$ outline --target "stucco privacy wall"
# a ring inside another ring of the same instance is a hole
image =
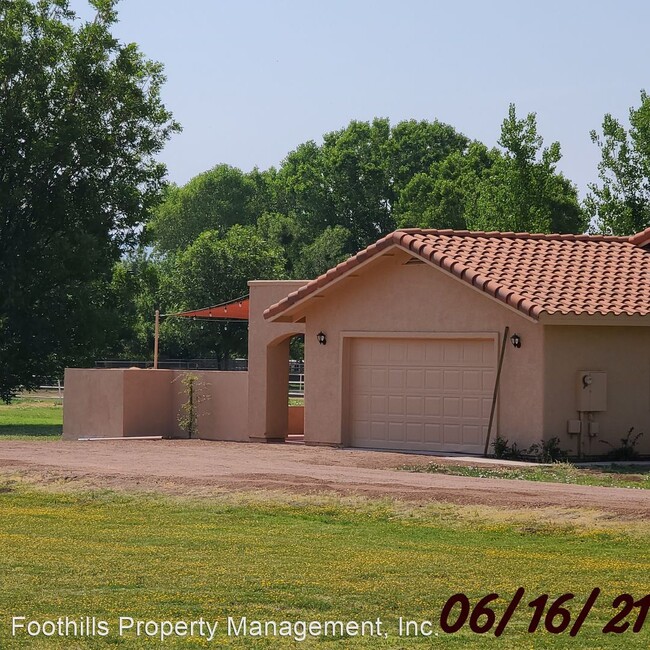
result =
[[[76,369],[66,369],[64,374],[65,396],[63,407],[63,439],[75,439],[92,434],[97,437],[121,437],[124,431],[123,402],[124,392],[123,371],[98,371],[94,369]]]
[[[248,430],[252,440],[283,440],[288,429],[288,377],[289,343],[292,336],[304,333],[304,323],[275,323],[264,319],[263,312],[270,305],[284,298],[307,282],[303,281],[252,281],[248,283],[250,295],[249,318],[249,343],[248,347],[249,361],[249,388]],[[310,373],[314,372],[310,366]]]
[[[305,390],[305,441],[315,443],[346,444],[346,344],[350,336],[382,333],[402,337],[444,334],[491,334],[500,343],[505,326],[522,337],[522,347],[518,349],[507,343],[501,380],[496,431],[524,446],[540,440],[543,427],[543,410],[544,387],[542,372],[544,341],[542,326],[447,274],[438,268],[425,263],[405,264],[411,256],[397,248],[372,260],[362,269],[328,289],[321,298],[312,298],[306,307],[305,357],[309,365],[309,375]],[[316,336],[320,330],[327,334],[327,345],[319,345]]]
[[[583,436],[583,453],[598,455],[605,454],[612,448],[599,441],[606,440],[617,446],[632,426],[636,432],[644,432],[636,447],[641,453],[650,454],[650,327],[572,326],[554,326],[545,326],[544,399],[545,403],[544,426],[546,437],[560,436],[562,447],[576,452],[577,438],[566,433],[567,419],[578,419],[576,388],[578,370],[605,371],[607,375],[607,411],[593,414],[600,427],[599,435],[590,441],[587,435]]]
[[[185,372],[169,370],[109,369],[66,369],[63,434],[64,439],[76,439],[82,437],[120,437],[143,436],[185,437],[178,424],[179,408],[187,399],[181,380]],[[199,377],[198,420],[199,436],[204,439],[247,441],[248,379],[246,372],[191,371]]]

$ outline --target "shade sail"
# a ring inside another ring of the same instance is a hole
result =
[[[235,320],[249,320],[249,298],[246,296],[241,298],[209,307],[172,314],[169,314],[177,317],[210,319]]]

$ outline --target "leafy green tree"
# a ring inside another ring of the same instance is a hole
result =
[[[274,279],[283,277],[285,261],[281,249],[261,238],[254,226],[234,225],[222,237],[217,231],[205,231],[189,246],[167,261],[171,266],[170,272],[161,278],[160,299],[163,310],[170,313],[209,306],[237,298],[248,293],[247,281],[251,279]],[[164,321],[161,330],[161,352],[174,357],[214,357],[226,363],[234,354],[243,354],[246,348],[247,328],[240,323],[189,321],[185,319],[168,318]]]
[[[351,234],[351,252],[372,243],[380,236],[395,229],[391,211],[393,196],[389,167],[390,125],[388,119],[375,119],[372,123],[352,121],[345,130],[325,134],[322,150],[334,212],[327,225],[345,227]]]
[[[475,210],[481,178],[490,168],[499,155],[495,150],[490,151],[482,143],[472,142],[465,152],[455,151],[439,162],[432,164],[428,172],[416,174],[401,192],[397,212],[397,224],[401,227],[413,227],[443,229],[467,229],[466,214]]]
[[[312,243],[302,248],[300,255],[295,267],[294,274],[297,278],[310,279],[317,277],[347,258],[351,233],[342,226],[327,227]]]
[[[305,143],[288,155],[278,173],[278,181],[283,190],[283,201],[278,201],[295,221],[299,230],[308,232],[312,239],[304,245],[309,245],[328,228],[340,227],[350,233],[344,252],[351,254],[395,228],[402,191],[414,175],[428,172],[431,166],[442,161],[451,154],[464,151],[468,143],[467,138],[442,122],[404,121],[392,127],[387,119],[377,118],[370,122],[353,121],[343,129],[326,134],[320,147],[313,142]]]
[[[153,257],[144,250],[139,249],[115,264],[112,280],[108,291],[113,307],[111,315],[113,322],[108,324],[107,329],[114,335],[105,347],[104,354],[111,358],[134,359],[148,358],[152,355],[154,334],[154,311],[161,306],[159,289],[162,277],[168,274],[171,265],[167,259]]]
[[[416,175],[428,172],[432,165],[440,163],[453,154],[462,154],[470,144],[467,137],[459,133],[451,126],[436,120],[432,122],[424,121],[409,120],[400,122],[392,128],[390,141],[390,166],[395,195],[399,196],[400,192],[405,188]]]
[[[589,186],[590,192],[585,202],[585,206],[592,220],[592,228],[598,232],[619,235],[630,235],[650,227],[650,97],[643,91],[641,95],[641,107],[629,109],[630,125],[629,133],[611,114],[605,115],[602,126],[603,133],[602,137],[595,131],[590,132],[592,140],[601,150],[601,161],[598,166],[600,185],[594,183]]]
[[[502,155],[495,159],[488,172],[482,176],[478,189],[477,202],[467,210],[466,219],[470,229],[487,230],[572,233],[583,231],[587,224],[579,203],[576,188],[556,170],[557,162],[562,158],[558,141],[543,149],[543,138],[538,134],[535,114],[531,113],[521,120],[517,118],[514,104],[510,104],[508,116],[503,122],[499,144],[503,149]]]
[[[255,222],[262,212],[272,209],[273,201],[273,171],[266,173],[255,170],[249,174],[228,165],[222,164],[195,177],[182,187],[172,186],[166,192],[165,199],[157,209],[147,227],[148,237],[160,252],[179,251],[187,247],[202,233],[209,230],[223,234],[234,224],[250,225]]]
[[[401,192],[396,209],[396,221],[401,227],[414,226],[426,228],[550,232],[582,232],[586,226],[585,216],[579,204],[576,188],[555,168],[561,157],[559,142],[542,150],[543,140],[538,134],[535,114],[531,113],[521,120],[517,118],[514,105],[510,105],[508,116],[503,123],[499,144],[502,149],[489,149],[481,143],[473,142],[464,150],[453,151],[442,160],[432,164],[427,172],[414,175]]]
[[[161,102],[160,91],[164,79],[161,65],[145,59],[135,44],[121,45],[110,32],[117,19],[114,0],[91,0],[96,12],[95,20],[78,25],[66,0],[0,0],[0,398],[9,399],[18,386],[32,387],[60,373],[65,363],[83,363],[105,344],[105,317],[112,309],[107,290],[115,261],[135,237],[149,210],[157,203],[166,168],[154,159],[172,133],[179,128]]]

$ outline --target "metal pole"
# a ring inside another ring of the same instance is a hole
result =
[[[484,452],[484,456],[487,457],[488,453],[492,426],[495,412],[501,372],[505,352],[505,348],[508,337],[509,329],[507,325],[504,330],[502,342],[495,383],[492,402],[488,428],[485,444]]]
[[[153,368],[158,370],[158,361],[159,339],[159,325],[160,313],[157,308],[155,311],[155,320],[154,343],[154,349]]]

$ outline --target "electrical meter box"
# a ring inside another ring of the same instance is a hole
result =
[[[583,412],[607,411],[606,372],[602,371],[593,371],[585,370],[577,372],[577,383],[576,387],[577,395],[577,410]]]

